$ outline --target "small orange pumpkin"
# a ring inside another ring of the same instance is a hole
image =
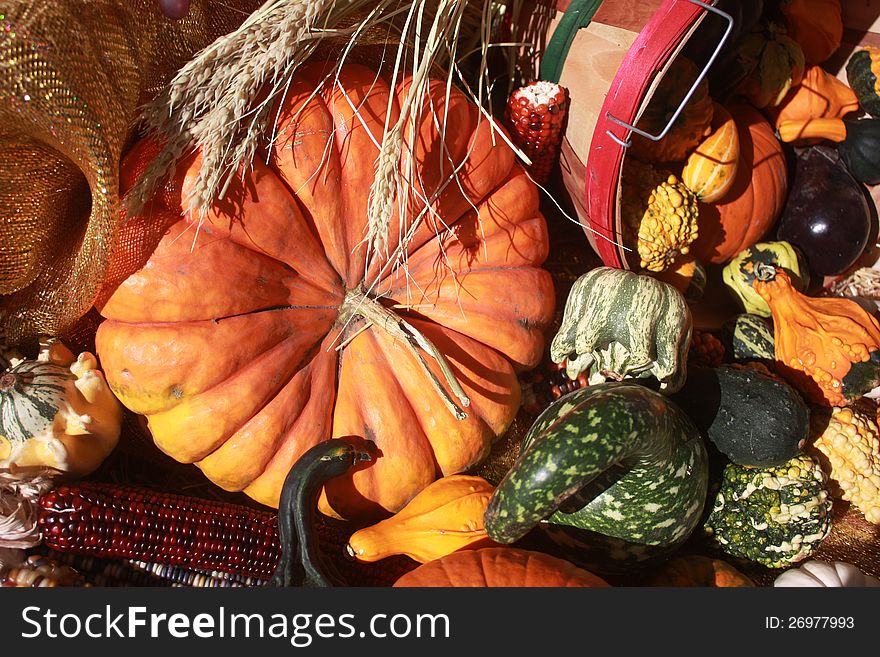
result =
[[[484,513],[495,487],[480,476],[452,475],[437,480],[423,490],[395,515],[374,525],[355,532],[350,538],[346,548],[349,554],[360,561],[373,562],[395,555],[405,555],[421,563],[434,560],[461,549],[472,549],[494,544],[488,537],[483,520]]]
[[[701,203],[699,207],[699,236],[691,246],[690,253],[704,263],[723,263],[729,261],[744,249],[759,241],[780,215],[787,192],[788,176],[785,155],[771,125],[758,110],[747,104],[738,104],[727,108],[737,125],[740,142],[740,160],[734,184],[722,200],[716,203]]]
[[[800,45],[807,64],[818,64],[827,60],[841,45],[844,28],[842,18],[841,4],[839,0],[782,0],[779,6],[781,12],[785,17],[789,36]]]
[[[566,561],[540,552],[504,547],[490,547],[477,550],[456,552],[437,560],[426,563],[405,574],[395,583],[394,587],[607,587],[608,583],[601,578]]]

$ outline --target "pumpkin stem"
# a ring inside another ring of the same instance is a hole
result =
[[[398,339],[416,359],[434,389],[452,414],[460,421],[469,417],[462,407],[470,406],[470,399],[460,384],[445,357],[425,335],[407,321],[368,296],[362,290],[349,290],[340,310],[340,317],[345,321],[357,314],[375,326],[381,328],[394,338]],[[431,369],[422,351],[426,352],[437,363],[446,382],[461,406],[457,404]]]

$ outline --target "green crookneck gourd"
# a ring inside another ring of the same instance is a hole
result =
[[[314,529],[318,498],[325,482],[375,458],[375,452],[370,443],[354,437],[342,437],[321,442],[304,453],[296,462],[285,479],[281,494],[278,518],[278,526],[282,552],[277,569],[266,586],[279,587],[325,587],[346,585],[329,561],[322,561]]]
[[[567,360],[566,371],[569,378],[574,379],[586,371],[590,385],[612,380],[655,377],[659,382],[661,391],[671,393],[680,389],[685,382],[687,355],[692,329],[692,318],[686,302],[681,293],[670,285],[651,277],[608,267],[598,267],[576,280],[568,296],[561,325],[550,347],[551,358],[556,364]]]
[[[678,545],[687,538],[698,523],[705,504],[708,478],[707,451],[698,431],[686,415],[665,396],[634,382],[608,382],[578,390],[552,403],[533,424],[524,441],[522,453],[495,490],[485,513],[485,526],[490,538],[499,543],[515,543],[545,518],[550,523],[578,528],[625,542],[632,548],[609,552],[609,559],[640,561],[644,546],[665,547]],[[571,509],[575,501],[583,506]]]

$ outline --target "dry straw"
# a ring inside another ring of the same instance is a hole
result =
[[[200,148],[203,160],[190,196],[185,201],[185,210],[199,214],[223,196],[231,180],[247,170],[257,152],[276,136],[272,130],[274,102],[283,97],[294,74],[328,39],[342,46],[331,79],[359,44],[385,33],[392,84],[410,75],[412,80],[397,120],[386,119],[369,204],[368,257],[388,257],[388,229],[395,202],[403,208],[409,198],[421,196],[412,156],[405,151],[405,126],[418,126],[420,113],[425,111],[429,76],[445,73],[448,90],[456,82],[483,108],[488,108],[487,56],[497,21],[507,3],[483,0],[269,0],[243,23],[238,30],[217,40],[181,69],[165,92],[144,109],[147,130],[166,145],[125,199],[130,213],[136,214],[181,158]],[[397,265],[404,264],[407,238],[425,217],[418,217],[408,226],[408,235],[398,236],[398,250],[391,260]],[[472,75],[466,76],[460,64],[465,57],[478,60]],[[457,183],[457,172],[451,160],[447,185]],[[420,197],[421,202],[429,207],[431,199]],[[490,113],[484,109],[484,119],[493,121]]]

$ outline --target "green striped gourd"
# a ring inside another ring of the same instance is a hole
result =
[[[768,322],[758,315],[744,313],[730,319],[722,326],[722,336],[726,351],[731,354],[734,360],[745,361],[759,360],[771,362],[775,361],[775,352],[773,328]]]
[[[522,453],[495,490],[485,513],[485,524],[489,537],[500,544],[516,542],[543,520],[585,530],[625,542],[633,549],[609,551],[608,558],[635,561],[642,546],[668,547],[680,545],[699,523],[706,499],[708,476],[707,451],[698,431],[688,417],[667,397],[634,382],[608,382],[575,391],[551,404],[534,423],[524,441]],[[585,503],[575,510],[570,503],[574,501]]]
[[[567,360],[566,373],[573,380],[586,371],[590,385],[610,379],[655,377],[660,383],[660,390],[669,393],[679,390],[685,382],[687,355],[692,329],[692,318],[683,295],[671,285],[651,277],[608,267],[599,267],[585,274],[575,281],[567,300],[561,326],[550,347],[550,356],[556,364]]]
[[[96,469],[116,445],[119,437],[122,415],[121,406],[109,388],[92,354],[84,353],[77,358],[60,343],[49,343],[36,360],[20,360],[7,369],[0,377],[0,469],[16,470],[34,468],[48,468],[75,476],[85,475]]]

